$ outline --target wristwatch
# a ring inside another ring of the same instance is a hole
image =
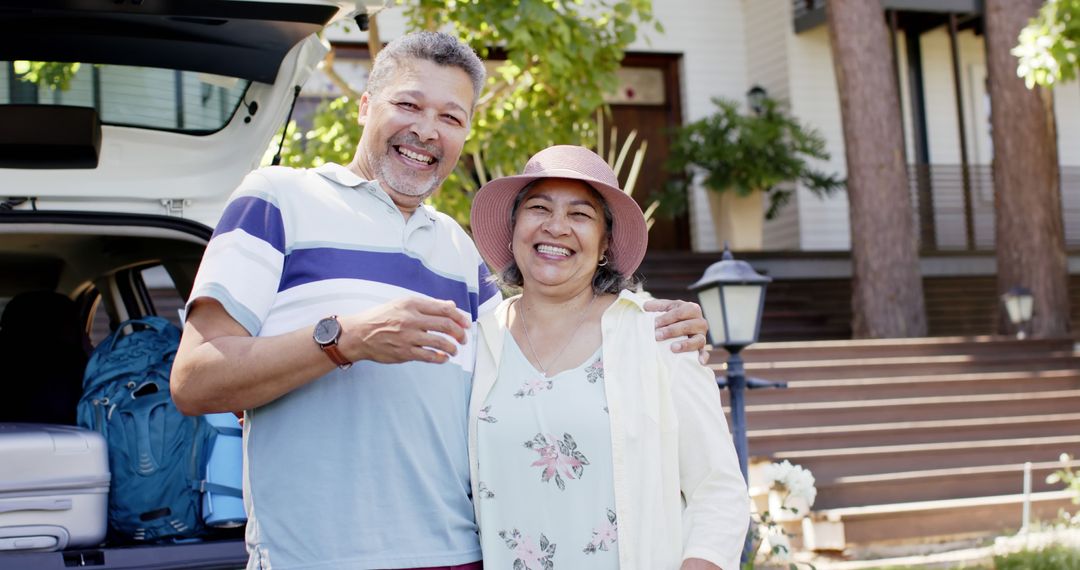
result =
[[[336,315],[332,315],[322,319],[315,325],[313,333],[313,338],[315,342],[324,352],[340,369],[348,369],[352,364],[341,352],[338,347],[338,341],[342,332],[342,327]]]

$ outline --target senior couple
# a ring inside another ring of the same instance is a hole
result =
[[[233,195],[207,248],[187,308],[185,329],[173,371],[173,400],[188,414],[244,409],[248,569],[460,569],[465,570],[736,569],[748,525],[749,502],[712,375],[695,354],[704,344],[705,323],[694,304],[648,300],[634,292],[633,276],[646,250],[647,232],[642,213],[601,158],[582,147],[554,146],[532,156],[522,174],[493,180],[476,193],[472,214],[473,241],[452,219],[424,204],[457,163],[484,80],[483,66],[472,50],[444,33],[415,33],[391,42],[376,58],[358,109],[364,131],[352,163],[305,170],[272,167],[252,172]],[[503,301],[495,282],[522,292]]]

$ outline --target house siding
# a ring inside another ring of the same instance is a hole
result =
[[[934,228],[938,247],[942,249],[966,249],[966,227],[964,211],[964,194],[961,173],[961,145],[951,47],[947,28],[940,28],[924,34],[921,38],[923,57],[924,91],[929,158],[933,169],[931,177],[934,205]],[[961,96],[971,187],[970,197],[973,211],[975,246],[987,248],[992,247],[994,231],[993,187],[989,167],[991,161],[989,119],[986,108],[985,53],[982,40],[969,30],[957,35]]]
[[[633,51],[679,53],[683,55],[680,73],[683,116],[685,122],[691,122],[712,114],[714,107],[711,100],[714,96],[743,101],[747,87],[747,63],[742,0],[713,0],[707,3],[696,0],[663,0],[654,3],[654,12],[665,29],[665,33],[646,32],[629,48]],[[719,251],[723,245],[717,243],[704,189],[697,183],[689,195],[691,240],[693,251]]]
[[[845,176],[846,170],[843,133],[838,91],[832,62],[830,41],[826,27],[819,27],[798,35],[793,34],[789,46],[791,78],[791,111],[804,124],[817,130],[825,140],[830,157],[829,161],[819,161],[816,167]],[[798,189],[799,231],[799,249],[813,251],[850,249],[850,242],[847,194],[839,191],[826,198],[819,198],[803,187]]]
[[[1080,248],[1080,82],[1074,81],[1067,84],[1056,87],[1054,91],[1058,139],[1059,159],[1062,166],[1062,206],[1064,213],[1064,226],[1067,246]]]
[[[758,85],[765,89],[769,95],[783,106],[788,106],[790,102],[789,65],[788,41],[790,36],[791,6],[790,2],[779,0],[744,0],[743,5],[745,11],[748,81],[749,86]],[[794,193],[789,203],[779,211],[775,219],[764,221],[763,236],[763,248],[767,250],[799,250],[799,193]]]

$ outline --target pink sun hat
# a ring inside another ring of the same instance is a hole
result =
[[[513,257],[508,247],[512,237],[511,217],[515,199],[523,187],[536,180],[547,178],[558,178],[584,181],[599,193],[612,215],[612,230],[609,239],[608,255],[615,271],[628,277],[639,267],[647,248],[648,231],[642,211],[634,199],[620,189],[616,175],[608,164],[594,152],[581,146],[557,145],[542,150],[529,159],[522,174],[495,179],[482,186],[474,198],[471,211],[471,226],[474,239],[480,253],[494,271],[501,272],[511,264]]]

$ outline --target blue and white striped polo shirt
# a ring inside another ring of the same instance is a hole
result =
[[[499,303],[498,290],[487,281],[488,271],[468,235],[454,220],[423,205],[406,221],[384,190],[339,165],[329,164],[312,171],[273,167],[253,171],[234,193],[207,248],[191,297],[213,297],[254,336],[273,336],[308,327],[329,314],[349,315],[401,297],[418,296],[451,300],[474,322],[468,343],[446,364],[413,363],[386,365],[366,361],[329,374],[269,404],[247,412],[245,426],[245,500],[248,511],[249,568],[297,569],[332,568],[407,568],[463,564],[481,559],[471,503],[467,451],[467,412],[473,366],[477,316]]]

